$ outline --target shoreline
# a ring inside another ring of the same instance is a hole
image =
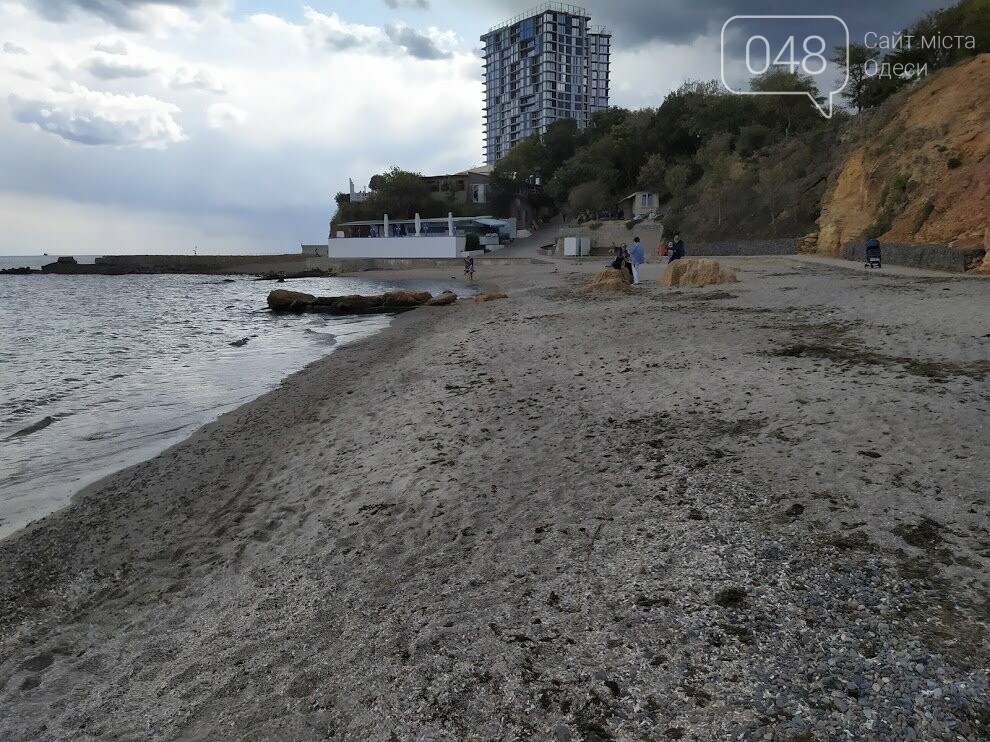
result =
[[[150,387],[132,382],[131,369],[114,367],[112,359],[103,358],[102,373],[87,377],[55,404],[46,400],[35,410],[28,404],[16,410],[3,433],[14,442],[0,459],[0,463],[9,464],[8,477],[0,489],[0,540],[67,504],[82,489],[114,473],[144,461],[185,440],[206,423],[277,386],[287,376],[341,346],[390,322],[391,316],[328,318],[313,329],[333,333],[333,340],[304,329],[302,320],[272,332],[268,326],[282,321],[268,313],[264,296],[274,287],[239,281],[225,301],[226,309],[216,313],[232,320],[224,329],[229,330],[220,342],[199,344],[196,362],[183,361],[185,372],[210,388],[197,400],[179,383],[176,397],[176,373],[162,369],[172,377]],[[341,288],[340,293],[368,292],[377,282],[360,277],[308,282],[309,287],[323,287],[323,293],[334,293],[331,283]],[[144,285],[202,285],[213,293],[228,290],[206,285],[207,278],[187,277],[140,277]],[[171,346],[149,350],[144,346],[150,370],[159,367]],[[26,351],[19,361],[21,370],[42,368],[42,355]],[[29,394],[14,376],[6,386],[11,401]],[[111,381],[103,385],[108,393],[97,397],[91,379]],[[99,277],[91,289],[95,295],[111,288]],[[106,399],[123,401],[104,413],[98,405]],[[384,280],[399,287],[407,283],[403,276],[390,276]],[[61,374],[77,383],[80,367]],[[249,378],[236,379],[247,363],[252,370]],[[238,344],[228,351],[228,338]]]
[[[979,429],[988,387],[979,337],[990,332],[982,315],[961,326],[984,287],[954,278],[861,274],[811,261],[735,260],[741,283],[698,290],[659,289],[657,264],[647,266],[645,290],[630,296],[582,296],[574,289],[599,263],[496,268],[478,284],[510,294],[506,301],[405,312],[381,333],[345,346],[286,378],[278,388],[220,417],[162,454],[78,492],[69,507],[0,542],[0,702],[12,713],[0,722],[1,736],[51,738],[90,735],[235,738],[524,737],[674,735],[841,733],[895,734],[910,725],[919,738],[945,738],[950,729],[978,732],[988,699],[985,672],[986,502],[978,503],[986,448]],[[898,706],[900,695],[924,700],[931,720]]]

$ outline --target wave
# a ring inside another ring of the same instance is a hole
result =
[[[47,415],[45,418],[27,427],[15,432],[6,438],[6,440],[10,440],[26,436],[39,431],[47,427],[56,422],[56,418]]]
[[[331,333],[323,332],[309,328],[304,328],[302,332],[306,335],[312,337],[317,338],[321,344],[328,346],[336,345],[338,341],[338,335]]]

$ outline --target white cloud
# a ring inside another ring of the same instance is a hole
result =
[[[187,66],[181,66],[175,70],[170,83],[172,88],[179,90],[197,90],[219,94],[227,93],[226,86],[218,74],[207,68],[198,68]]]
[[[430,6],[429,0],[384,0],[387,6],[393,9],[407,9],[428,10]]]
[[[209,222],[216,231],[214,244],[246,245],[243,235],[263,236],[268,244],[282,249],[324,235],[333,208],[332,196],[352,175],[359,183],[392,165],[425,172],[452,172],[481,162],[480,62],[453,33],[429,29],[421,33],[449,58],[421,63],[389,39],[382,27],[349,22],[341,16],[305,9],[297,21],[273,15],[236,16],[220,14],[198,16],[196,27],[163,35],[123,30],[109,34],[105,21],[82,13],[69,25],[45,21],[19,4],[0,0],[0,27],[33,51],[31,56],[8,57],[0,68],[0,89],[10,94],[7,106],[0,95],[0,191],[51,196],[52,223],[73,203],[135,214],[153,230],[172,219],[176,224]],[[79,218],[77,239],[99,244],[107,230],[94,215],[92,222]],[[108,72],[154,70],[143,76],[116,75],[97,85],[89,66],[98,57]],[[59,230],[35,218],[21,231],[57,241]]]
[[[154,66],[109,55],[98,55],[91,58],[85,65],[86,69],[95,77],[104,80],[109,80],[121,78],[135,78],[146,77],[157,71]]]
[[[124,55],[128,54],[129,48],[127,42],[122,39],[107,39],[96,43],[93,47],[94,51],[101,52],[108,54],[119,55]]]
[[[304,10],[304,16],[307,22],[305,34],[309,41],[317,48],[322,47],[332,50],[341,51],[352,49],[371,49],[382,46],[385,37],[381,29],[377,27],[343,22],[335,12],[328,15],[319,12],[308,6]]]
[[[29,51],[25,48],[13,42],[5,41],[0,48],[4,54],[21,55],[28,55]]]
[[[73,82],[68,91],[49,90],[43,97],[27,98],[11,95],[8,99],[15,120],[74,143],[96,146],[131,147],[150,149],[163,149],[186,138],[181,127],[171,115],[179,110],[176,106],[149,96],[122,95],[93,91]]]
[[[703,80],[718,78],[720,74],[719,37],[705,37],[690,45],[676,45],[660,41],[643,44],[630,50],[612,48],[610,78],[611,82],[610,99],[611,104],[632,108],[659,106],[667,95],[689,79]],[[677,60],[676,64],[657,64],[657,60]]]
[[[428,60],[450,59],[454,55],[449,51],[442,50],[437,42],[443,37],[434,29],[430,29],[434,34],[420,32],[403,24],[388,24],[385,28],[386,35],[397,46],[401,47],[408,55],[417,59]]]
[[[125,30],[160,30],[166,27],[188,27],[192,22],[192,15],[202,12],[208,12],[222,6],[222,0],[34,0],[33,9],[46,19],[60,23],[74,22],[88,15]]]
[[[218,103],[210,106],[207,111],[207,118],[208,124],[211,129],[225,129],[239,125],[245,122],[248,116],[247,112],[229,103]]]

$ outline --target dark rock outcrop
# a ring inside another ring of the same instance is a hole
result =
[[[379,295],[352,295],[332,297],[317,297],[307,294],[283,290],[276,290],[269,293],[268,304],[272,312],[307,312],[343,315],[356,314],[372,314],[404,312],[425,305],[445,305],[454,303],[458,297],[452,292],[446,292],[435,298],[429,292],[419,291],[396,290]]]
[[[447,306],[456,303],[458,297],[454,292],[447,290],[431,299],[427,302],[427,306]]]
[[[291,291],[278,289],[270,292],[267,300],[269,308],[273,311],[278,312],[290,312],[299,313],[312,306],[316,299],[313,295]]]

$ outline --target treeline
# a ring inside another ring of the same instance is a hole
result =
[[[579,131],[573,119],[555,121],[541,138],[531,138],[514,147],[494,168],[493,183],[496,193],[505,197],[538,180],[558,204],[567,204],[571,212],[613,210],[618,200],[639,188],[660,194],[661,203],[675,208],[687,189],[705,178],[724,181],[736,162],[799,133],[805,136],[837,125],[822,118],[805,96],[738,96],[724,92],[715,81],[687,83],[666,98],[660,107],[633,111],[614,107],[594,114],[588,127]],[[753,82],[756,89],[804,91],[821,98],[812,81],[800,75],[774,71]]]

